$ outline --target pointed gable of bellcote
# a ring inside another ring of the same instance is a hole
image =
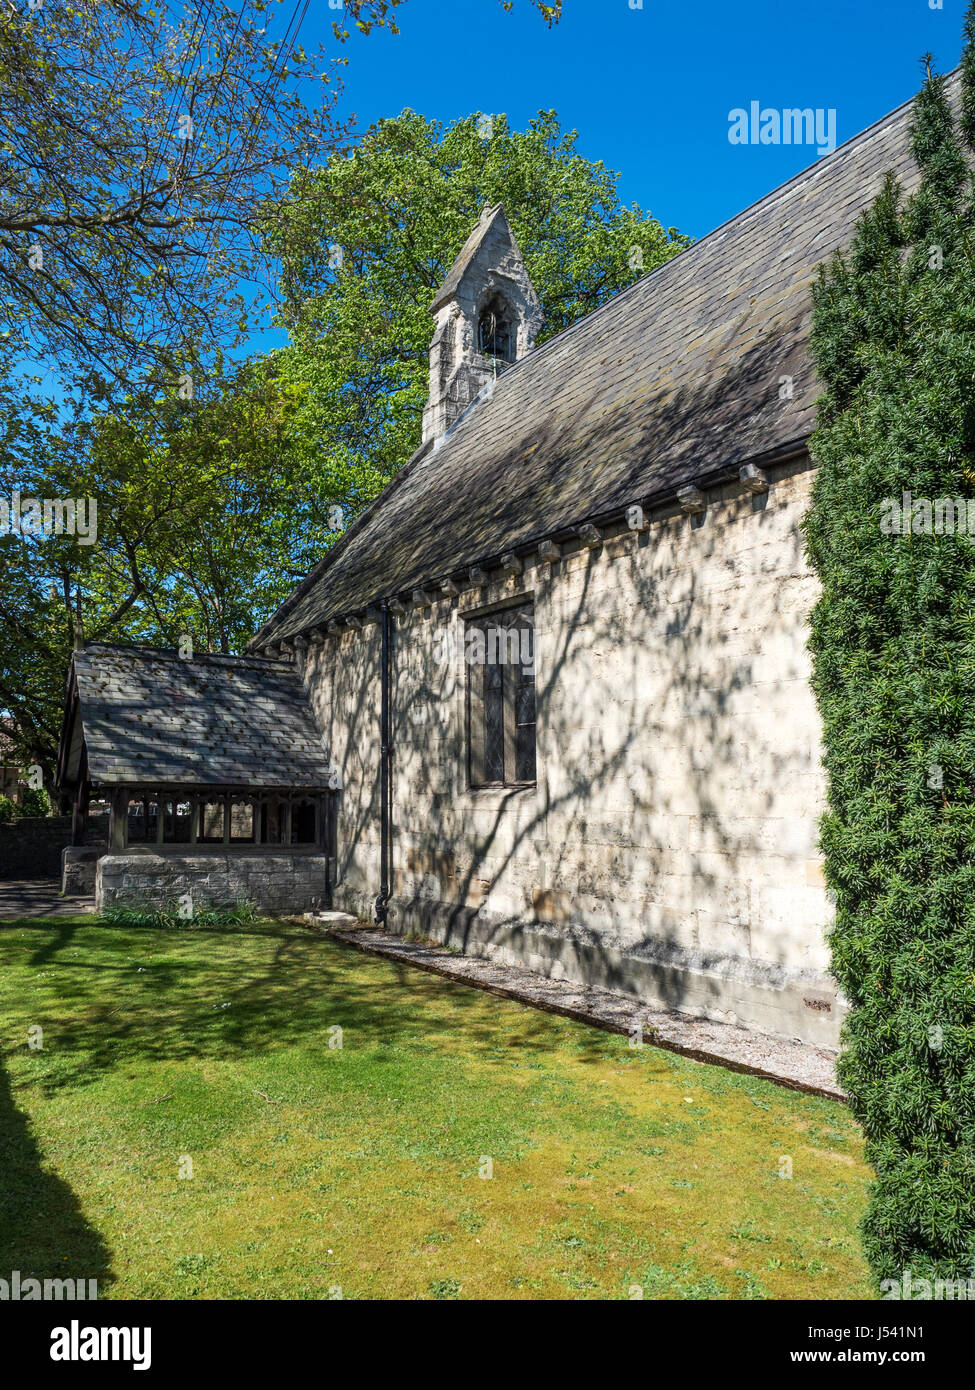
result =
[[[423,442],[440,440],[482,390],[502,371],[530,351],[542,322],[542,310],[502,204],[485,208],[430,307],[436,325],[430,350],[429,397],[423,412]]]

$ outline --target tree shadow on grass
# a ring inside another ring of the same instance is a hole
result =
[[[255,928],[134,929],[120,938],[116,930],[90,924],[75,933],[71,958],[59,957],[57,946],[43,951],[46,980],[52,984],[57,1004],[38,1002],[35,1011],[59,1057],[59,1067],[39,1082],[49,1094],[94,1083],[107,1071],[137,1062],[243,1058],[289,1046],[327,1049],[332,1026],[341,1025],[349,1045],[377,1048],[445,1035],[448,1047],[489,1065],[509,1065],[512,1050],[554,1057],[561,1047],[551,1016],[401,964],[366,956],[337,942],[287,927]],[[608,1042],[607,1036],[592,1030],[594,1044]]]
[[[86,1295],[89,1280],[96,1279],[101,1293],[111,1280],[110,1251],[100,1234],[88,1223],[71,1188],[57,1176],[45,1170],[26,1115],[16,1108],[6,1070],[0,1067],[0,1277],[9,1282],[14,1271],[19,1271],[21,1282],[28,1278],[85,1281]]]

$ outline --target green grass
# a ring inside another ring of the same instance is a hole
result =
[[[0,1160],[0,1277],[98,1277],[100,1297],[172,1298],[348,1298],[630,1298],[638,1285],[646,1298],[833,1298],[870,1296],[856,1233],[867,1182],[857,1127],[844,1107],[648,1047],[634,1050],[621,1038],[343,947],[293,925],[260,923],[233,930],[124,928],[78,918],[0,926]],[[43,1027],[43,1051],[28,1048],[30,1026]],[[778,1177],[780,1156],[792,1157],[792,1180]],[[342,1028],[342,1049],[328,1046],[334,1027]]]

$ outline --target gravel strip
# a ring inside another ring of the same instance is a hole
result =
[[[305,920],[319,930],[359,950],[401,962],[549,1012],[567,1016],[614,1033],[630,1034],[639,1018],[643,1023],[643,1040],[697,1060],[756,1075],[797,1090],[845,1101],[845,1094],[835,1078],[836,1052],[756,1032],[739,1026],[695,1018],[657,1005],[644,1003],[607,990],[543,976],[522,967],[454,953],[432,944],[411,942],[373,926],[357,925],[345,913],[307,914]]]

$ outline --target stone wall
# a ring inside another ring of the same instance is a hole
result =
[[[537,970],[612,987],[688,1011],[826,1045],[835,1044],[842,1005],[828,976],[824,932],[830,918],[816,836],[824,798],[819,720],[809,683],[808,616],[818,590],[804,556],[799,528],[813,474],[804,460],[773,472],[770,493],[753,497],[736,486],[711,492],[701,517],[662,511],[644,532],[624,532],[593,551],[578,548],[551,566],[544,562],[398,619],[394,645],[393,810],[395,879],[390,921],[395,930],[416,929],[471,951],[527,963]],[[379,884],[379,628],[374,624],[309,647],[304,668],[314,705],[344,779],[339,811],[336,905],[369,917]],[[476,790],[467,786],[464,616],[527,596],[535,600],[538,786],[520,791]],[[449,664],[435,659],[447,629],[456,639]]]
[[[107,853],[107,848],[84,846],[68,846],[62,851],[61,862],[61,892],[64,897],[92,897],[95,891],[97,862],[100,857]]]
[[[309,909],[325,896],[326,862],[324,856],[313,854],[276,853],[258,854],[157,854],[132,851],[101,856],[97,864],[95,886],[96,911],[121,902],[162,908],[171,905],[187,893],[191,894],[194,910],[204,906],[229,907],[248,901],[270,915],[288,915]]]
[[[72,820],[70,816],[53,816],[49,817],[28,817],[0,825],[0,879],[60,878],[62,850],[70,843]]]

